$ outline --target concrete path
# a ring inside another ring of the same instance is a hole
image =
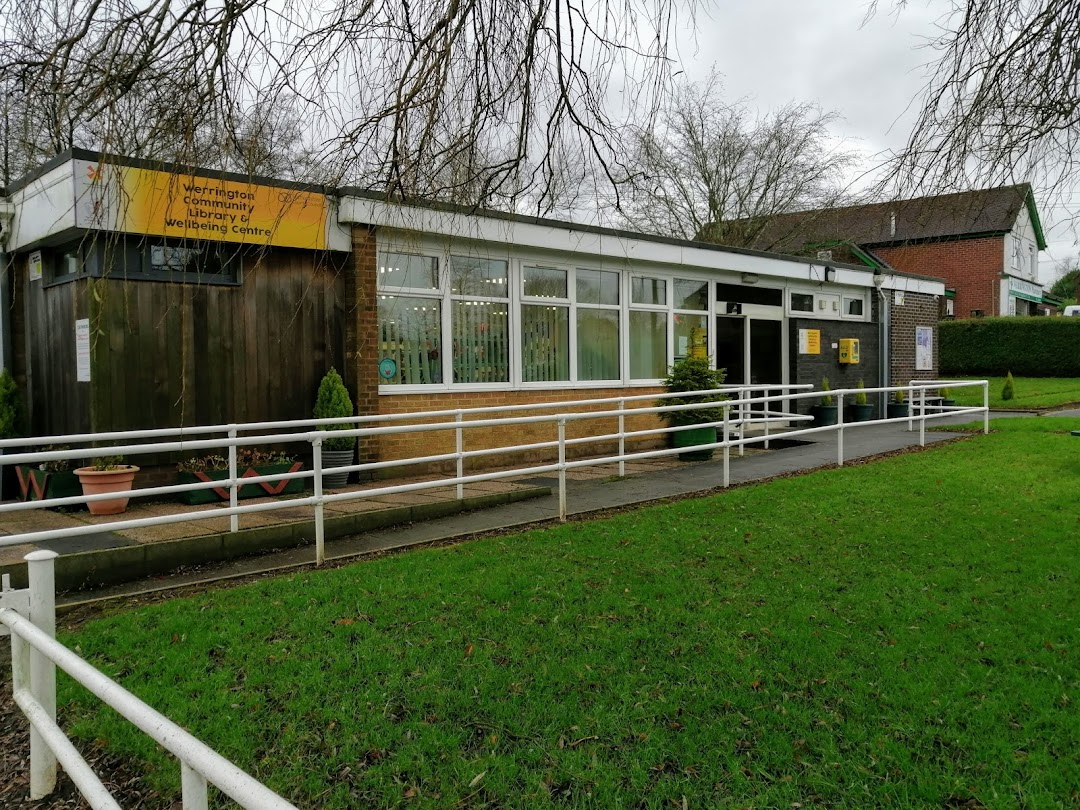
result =
[[[327,542],[327,555],[329,560],[342,560],[370,553],[456,539],[507,529],[519,529],[558,518],[557,478],[527,478],[520,483],[553,486],[553,495],[522,502],[450,516],[442,519],[374,531],[358,536]],[[570,481],[567,497],[568,514],[578,515],[669,498],[690,496],[723,486],[723,463],[719,452],[713,461],[635,474],[622,479],[600,478]],[[118,597],[131,596],[225,579],[310,566],[313,562],[313,548],[302,547],[187,571],[170,576],[61,597],[59,603],[67,605]],[[743,458],[732,452],[730,468],[731,484],[759,481],[786,474],[837,465],[837,439],[834,431],[802,437],[800,443],[780,449],[748,451]],[[849,462],[919,445],[919,431],[908,432],[904,424],[862,426],[845,431],[845,460]],[[966,435],[952,432],[926,431],[927,446]]]

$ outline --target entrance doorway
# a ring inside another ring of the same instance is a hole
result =
[[[762,319],[745,316],[716,316],[716,344],[715,361],[716,367],[726,369],[725,384],[733,385],[744,384],[758,385],[784,382],[783,321],[776,319]],[[781,389],[773,389],[770,394],[782,393]],[[755,405],[754,410],[763,410],[763,405]],[[780,410],[774,403],[772,410]]]

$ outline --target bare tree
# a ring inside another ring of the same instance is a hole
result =
[[[314,5],[293,0],[223,0],[209,5],[201,0],[67,0],[0,0],[0,74],[19,88],[23,98],[40,98],[54,107],[39,125],[45,153],[73,145],[151,151],[174,160],[198,162],[207,139],[242,141],[261,124],[243,118],[253,110],[274,110],[278,99],[287,99],[303,127],[306,153],[325,170],[328,180],[356,181],[402,198],[463,184],[477,184],[476,199],[493,200],[544,185],[551,171],[543,156],[571,137],[607,172],[612,161],[612,122],[604,104],[605,85],[617,70],[631,75],[647,116],[670,69],[667,39],[682,14],[693,15],[695,0],[603,0],[588,5],[575,0],[435,0],[416,4],[393,0],[325,0]]]
[[[695,238],[708,226],[708,238],[725,244],[749,245],[774,214],[833,204],[840,197],[842,176],[856,163],[855,154],[835,142],[829,128],[837,116],[808,103],[792,103],[764,117],[754,118],[746,101],[731,103],[724,101],[720,77],[714,71],[704,83],[684,83],[677,87],[664,109],[660,126],[631,128],[628,165],[637,170],[626,177],[621,212],[625,225],[636,230],[690,239]]]
[[[934,54],[927,83],[919,102],[919,114],[905,148],[896,158],[891,176],[903,193],[1031,180],[1045,187],[1062,187],[1080,178],[1080,61],[1076,45],[1080,40],[1080,0],[953,0],[950,12],[940,21],[941,32],[929,45]],[[907,0],[897,0],[896,7],[901,9]]]

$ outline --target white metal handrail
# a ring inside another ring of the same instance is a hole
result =
[[[128,497],[141,497],[229,487],[229,505],[180,514],[131,519],[46,531],[21,533],[0,539],[0,546],[92,533],[230,516],[230,531],[238,531],[240,515],[306,506],[315,507],[316,562],[324,561],[324,504],[455,485],[458,498],[462,498],[465,484],[554,471],[559,473],[559,517],[566,519],[566,469],[618,462],[620,476],[625,474],[625,462],[682,453],[686,448],[679,448],[626,452],[626,441],[703,427],[716,427],[721,440],[700,448],[724,450],[724,485],[729,485],[729,460],[731,447],[743,454],[745,446],[761,442],[766,448],[775,436],[769,432],[769,422],[777,417],[789,422],[807,421],[810,417],[785,411],[787,403],[830,395],[839,403],[837,425],[803,427],[785,432],[789,437],[836,430],[838,437],[838,464],[844,464],[844,430],[858,426],[908,421],[910,430],[916,420],[920,427],[920,443],[925,443],[925,421],[958,413],[981,413],[988,431],[987,381],[955,381],[949,387],[982,386],[984,407],[927,407],[926,393],[944,385],[938,381],[912,382],[902,386],[806,392],[806,386],[759,385],[734,387],[735,399],[710,399],[716,390],[667,395],[706,399],[682,405],[655,404],[650,406],[627,408],[623,397],[581,401],[594,405],[619,404],[616,408],[569,413],[518,416],[412,424],[362,427],[336,431],[322,430],[239,437],[234,434],[225,438],[20,453],[0,457],[0,463],[30,463],[112,453],[131,455],[176,450],[229,448],[229,477],[221,480],[130,490],[124,492],[0,505],[0,513]],[[322,442],[328,438],[374,436],[455,430],[456,451],[419,457],[359,463],[333,469],[338,472],[370,472],[397,467],[455,461],[457,469],[455,478],[393,485],[328,495],[323,492]],[[237,475],[236,448],[240,446],[292,442],[311,443],[313,470],[243,478]],[[559,436],[554,440],[465,451],[463,437],[466,430],[483,430],[552,422]],[[843,403],[849,395],[904,392],[912,410],[902,418],[853,423],[844,421]],[[237,489],[249,483],[314,479],[312,496],[239,507]],[[559,462],[465,476],[464,460],[538,449],[557,449]],[[721,410],[724,418],[710,423],[626,430],[625,418],[652,414],[662,415],[705,408]],[[618,439],[618,455],[567,462],[566,447]],[[618,432],[567,439],[566,426],[572,422],[618,418]],[[761,435],[750,435],[744,428],[758,422],[765,428]],[[666,395],[642,395],[633,399],[663,399]],[[120,439],[141,433],[137,431],[112,435]],[[476,411],[492,412],[503,409],[495,406]],[[743,395],[761,389],[764,395]],[[424,415],[410,414],[413,420]]]
[[[5,584],[0,595],[0,628],[10,632],[12,643],[12,681],[15,700],[31,724],[30,799],[41,799],[55,791],[58,764],[63,767],[93,810],[119,810],[119,806],[56,722],[56,668],[59,668],[180,760],[183,810],[207,810],[209,783],[246,810],[297,810],[294,806],[78,656],[55,639],[55,551],[36,551],[26,556],[30,587],[22,591],[10,591]]]

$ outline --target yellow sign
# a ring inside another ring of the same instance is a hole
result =
[[[119,230],[176,238],[212,240],[324,250],[327,246],[327,203],[325,195],[278,187],[142,169],[123,167],[119,219]]]
[[[799,329],[799,353],[818,355],[821,353],[820,342],[820,330],[812,329]]]

